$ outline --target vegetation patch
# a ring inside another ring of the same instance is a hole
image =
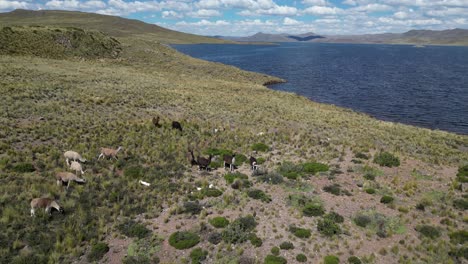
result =
[[[312,217],[313,216],[322,216],[325,212],[325,210],[322,204],[320,203],[315,203],[309,202],[307,203],[306,203],[302,210],[303,214],[306,216]]]
[[[468,231],[466,230],[458,230],[460,231],[456,231],[449,234],[450,240],[452,243],[457,244],[463,244],[467,242],[468,240]]]
[[[392,196],[384,195],[380,200],[381,203],[388,204],[393,202],[394,200],[394,198]]]
[[[303,172],[305,173],[314,175],[319,172],[325,172],[329,170],[329,166],[325,164],[316,162],[310,162],[306,163],[303,163],[302,166]]]
[[[271,197],[261,190],[257,189],[251,189],[247,190],[247,195],[251,198],[258,200],[260,200],[264,202],[268,203],[272,201]]]
[[[461,210],[468,210],[468,200],[467,198],[464,198],[460,199],[455,199],[453,202],[454,207]]]
[[[307,262],[308,258],[307,260],[307,256],[301,253],[296,256],[296,260],[301,263],[303,263]]]
[[[203,196],[210,197],[218,197],[222,195],[224,193],[220,190],[215,188],[203,188],[201,192]]]
[[[286,242],[282,242],[279,247],[281,248],[279,249],[286,250],[294,249],[294,247],[293,243],[292,243],[288,241],[284,241]]]
[[[399,158],[392,154],[388,152],[382,152],[376,155],[375,156],[373,162],[381,166],[392,167],[397,167],[400,165],[400,161]]]
[[[287,262],[287,261],[284,257],[272,255],[267,255],[264,260],[264,264],[286,264]]]
[[[296,226],[291,225],[289,228],[289,231],[294,235],[299,238],[310,238],[311,234],[311,230],[309,229],[296,227]]]
[[[358,257],[354,256],[350,256],[348,259],[348,263],[353,264],[362,264],[362,262]]]
[[[328,255],[324,257],[324,264],[339,264],[339,258],[337,256],[333,255]]]
[[[283,177],[281,174],[273,172],[274,173],[269,173],[257,176],[257,182],[261,182],[271,184],[280,184],[284,182]]]
[[[216,228],[223,228],[229,225],[229,220],[224,217],[218,216],[220,217],[215,217],[209,220],[209,223],[215,227]]]
[[[248,176],[244,174],[237,172],[235,173],[229,173],[225,175],[224,174],[224,178],[228,184],[233,184],[236,179],[240,179],[243,180],[243,179],[247,180],[248,178]]]
[[[118,226],[118,229],[125,235],[129,237],[132,237],[143,238],[150,234],[152,232],[144,226],[145,225],[139,223],[132,220],[128,220]]]
[[[232,222],[232,223],[228,225],[222,233],[222,237],[225,242],[234,244],[238,243],[242,243],[246,241],[250,238],[251,231],[253,231],[257,224],[253,216],[248,215],[250,216],[240,217]]]
[[[420,225],[418,226],[414,229],[423,235],[423,236],[434,239],[440,237],[441,235],[440,229],[436,227],[428,225]]]
[[[97,244],[92,245],[91,250],[87,257],[88,261],[97,261],[101,259],[109,250],[109,247],[107,243],[101,242],[95,243]]]
[[[36,170],[33,164],[29,163],[20,163],[13,165],[11,169],[16,172],[21,173],[25,173],[34,172]]]
[[[251,148],[253,151],[266,152],[269,150],[269,146],[263,143],[257,143],[253,145],[252,146]]]
[[[332,236],[341,234],[341,232],[342,232],[340,227],[333,219],[329,218],[325,218],[320,220],[319,220],[317,225],[317,229],[322,235],[330,237]]]
[[[467,183],[468,181],[468,164],[463,166],[462,166],[458,168],[457,176],[457,180],[462,183]]]
[[[343,194],[349,196],[351,196],[351,194],[349,191],[341,189],[341,187],[340,185],[335,183],[336,184],[328,185],[324,187],[323,188],[324,191],[332,194],[338,196]]]
[[[200,201],[186,201],[188,202],[184,202],[183,208],[182,212],[184,213],[193,214],[191,215],[196,215],[200,213],[202,209],[202,205],[198,202]]]
[[[204,261],[208,255],[208,251],[204,250],[203,250],[200,248],[196,248],[192,250],[190,254],[190,258],[192,262],[192,264],[198,264],[202,263],[203,259]]]
[[[169,244],[173,247],[180,250],[190,248],[196,245],[200,242],[200,238],[197,234],[187,231],[178,231],[170,235],[169,240]]]
[[[369,210],[365,211],[362,211],[356,214],[353,219],[354,223],[359,226],[369,229],[380,237],[387,237],[393,234],[398,233],[404,233],[406,230],[404,226],[398,217],[388,217],[384,215],[373,210]]]
[[[262,239],[255,234],[256,233],[251,233],[249,237],[249,239],[252,245],[256,247],[261,247],[263,243]]]

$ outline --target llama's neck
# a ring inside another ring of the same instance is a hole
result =
[[[58,205],[56,201],[52,201],[50,204],[50,207],[52,207],[58,210],[60,210],[60,206]]]

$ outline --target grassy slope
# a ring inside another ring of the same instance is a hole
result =
[[[160,207],[171,208],[183,200],[187,192],[194,189],[193,183],[185,181],[192,173],[187,167],[186,150],[189,145],[200,151],[213,147],[228,149],[249,155],[252,143],[264,142],[281,155],[281,160],[317,160],[327,163],[343,156],[346,149],[361,151],[389,150],[404,158],[415,158],[431,163],[458,165],[468,160],[468,137],[379,121],[364,115],[330,105],[318,104],[296,95],[267,89],[261,85],[274,78],[188,57],[160,44],[154,35],[123,36],[115,35],[122,44],[123,50],[119,59],[83,60],[76,59],[58,60],[34,57],[0,56],[0,92],[2,99],[0,110],[0,173],[1,212],[0,227],[0,262],[10,262],[14,256],[37,261],[68,262],[89,251],[89,245],[96,241],[102,240],[117,232],[116,226],[125,218],[144,213],[150,218],[159,216]],[[68,193],[55,186],[52,172],[66,169],[62,155],[63,151],[70,149],[78,151],[91,161],[84,166],[88,170],[87,185],[73,187]],[[68,212],[65,216],[38,217],[31,221],[28,212],[29,199],[43,195],[56,196]],[[95,160],[99,147],[123,145],[127,152],[124,159],[115,162]],[[131,173],[122,173],[138,167],[144,172],[141,177],[153,184],[154,188],[142,189]],[[13,168],[22,162],[31,163],[37,168],[35,173],[17,173]],[[180,134],[167,128],[172,120],[180,120],[185,132]],[[156,115],[161,116],[164,128],[156,130],[149,121]],[[267,166],[273,170],[277,169],[272,154],[266,154]],[[228,128],[220,136],[211,133],[216,126]],[[459,221],[458,216],[453,214],[453,221]],[[266,136],[256,136],[260,132],[265,132]],[[26,244],[31,252],[23,249]]]

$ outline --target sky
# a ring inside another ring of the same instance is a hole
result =
[[[44,9],[57,10],[72,10],[119,16],[135,19],[179,31],[201,35],[246,36],[254,34],[258,32],[299,34],[309,32],[326,35],[347,34],[367,34],[391,32],[396,33],[405,32],[412,29],[430,29],[437,30],[457,28],[463,28],[468,29],[468,0],[299,0],[295,1],[277,0],[199,0],[195,1],[181,0],[43,0],[36,1],[29,0],[0,0],[0,12],[7,12],[18,8],[36,10]]]

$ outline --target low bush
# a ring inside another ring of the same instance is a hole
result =
[[[222,216],[218,217],[215,217],[209,220],[209,223],[215,227],[216,228],[223,228],[229,225],[229,220],[224,217],[220,217]]]
[[[376,190],[375,192],[375,189],[371,188],[366,188],[365,191],[366,193],[371,194],[375,194]]]
[[[338,196],[339,195],[341,194],[342,190],[341,191],[341,186],[338,184],[333,184],[331,185],[330,185],[323,187],[323,190],[326,192],[331,193]]]
[[[271,197],[266,194],[266,193],[261,190],[257,189],[251,189],[247,191],[247,195],[251,198],[258,200],[260,200],[267,203],[271,202]]]
[[[326,257],[325,255],[324,262],[326,264],[339,264],[339,258],[337,256],[333,255],[327,255]]]
[[[361,152],[357,152],[359,153],[356,153],[355,158],[368,160],[369,158],[367,155]]]
[[[327,214],[324,217],[324,219],[328,219],[334,222],[335,223],[343,223],[344,221],[344,217],[335,212],[331,212]]]
[[[35,170],[35,168],[33,164],[29,163],[19,163],[14,165],[13,165],[11,169],[16,172],[21,173],[25,173],[34,172]]]
[[[208,241],[213,244],[216,245],[220,243],[222,239],[222,237],[221,233],[213,232],[214,233],[210,233],[208,237]]]
[[[392,167],[397,167],[400,165],[400,161],[399,158],[388,152],[381,152],[375,156],[373,162],[381,166]]]
[[[118,229],[125,235],[129,237],[132,237],[143,238],[150,234],[152,232],[144,226],[145,225],[139,223],[132,220],[128,220],[118,226]]]
[[[169,244],[175,248],[181,250],[190,248],[196,245],[200,242],[200,238],[197,234],[187,231],[178,231],[170,235],[169,240]]]
[[[287,261],[284,257],[271,255],[267,255],[264,260],[264,264],[286,264],[287,262]]]
[[[458,230],[460,231],[453,232],[449,234],[450,240],[451,243],[458,244],[463,244],[467,242],[468,240],[468,230]]]
[[[431,238],[437,238],[441,236],[441,232],[440,232],[439,228],[433,226],[427,225],[420,225],[418,226],[414,229],[423,235],[423,236]]]
[[[365,227],[372,222],[372,220],[369,216],[365,215],[357,215],[354,219],[355,224],[362,227]]]
[[[462,183],[464,183],[468,182],[468,163],[467,165],[459,167],[457,174],[457,180]]]
[[[92,244],[91,250],[87,257],[88,261],[92,262],[93,261],[97,261],[101,259],[109,250],[109,247],[107,243],[101,242],[99,242],[93,245]]]
[[[325,210],[322,204],[316,203],[312,203],[310,202],[306,204],[302,210],[303,214],[310,217],[313,216],[322,216],[325,212]]]
[[[319,220],[317,225],[317,229],[321,234],[329,237],[340,234],[341,233],[341,229],[340,226],[331,219],[329,218],[326,218]]]
[[[251,233],[249,237],[249,239],[252,245],[256,247],[258,247],[262,246],[263,242],[261,238],[258,237],[255,233]]]
[[[279,249],[286,250],[294,249],[294,247],[293,243],[292,243],[288,241],[284,241],[286,242],[282,242],[279,247],[281,248]]]
[[[306,255],[305,255],[301,253],[296,256],[296,260],[301,263],[303,263],[307,262],[307,258]]]
[[[393,202],[394,198],[391,196],[386,195],[384,196],[380,199],[380,202],[386,204]]]
[[[218,197],[222,195],[224,193],[220,190],[215,188],[206,188],[202,189],[202,195],[206,196],[207,197]]]
[[[276,247],[273,247],[270,251],[273,255],[278,256],[280,252],[280,249],[279,248],[275,246]]]
[[[146,256],[142,256],[140,255],[138,256],[125,256],[123,260],[122,261],[123,264],[148,264],[159,263],[159,258],[156,257],[155,259],[151,260]]]
[[[468,208],[468,199],[464,198],[462,199],[455,199],[453,202],[454,207],[461,210],[467,210]]]
[[[203,250],[200,248],[196,248],[192,250],[190,254],[190,258],[192,262],[192,264],[198,264],[202,263],[203,259],[204,261],[208,255],[208,251]]]
[[[308,174],[312,174],[314,175],[319,172],[324,172],[329,170],[329,166],[325,164],[314,162],[310,162],[302,164],[303,171]]]
[[[252,184],[249,180],[245,179],[237,179],[231,184],[231,188],[238,190],[245,189],[245,188],[249,188],[253,185]]]
[[[254,151],[256,151],[265,152],[269,150],[269,146],[263,143],[257,143],[253,145],[252,145],[251,149]]]
[[[364,179],[374,181],[376,176],[370,173],[367,173],[363,175]]]
[[[183,213],[187,213],[190,214],[195,215],[200,213],[202,209],[202,205],[197,201],[186,201],[188,202],[184,202],[183,209]]]
[[[272,184],[280,184],[284,182],[283,177],[281,174],[277,173],[269,173],[267,174],[261,175],[257,177],[257,182],[262,182]]]
[[[140,166],[131,166],[124,169],[124,176],[128,178],[134,179],[138,179],[142,177],[143,175],[143,168]]]
[[[222,231],[222,236],[223,240],[227,243],[231,243],[235,244],[238,243],[242,243],[246,241],[250,238],[251,231],[255,228],[257,224],[255,220],[252,216],[247,216],[245,217],[241,217],[237,219],[227,226],[223,232]]]
[[[245,155],[241,154],[236,154],[235,158],[235,162],[234,165],[238,167],[239,166],[240,166],[245,162],[247,161],[247,157]]]
[[[311,230],[310,229],[300,228],[294,226],[290,226],[289,229],[290,232],[294,235],[299,238],[310,238],[311,234]]]
[[[248,176],[244,174],[237,172],[235,173],[229,173],[225,175],[224,174],[224,178],[228,184],[232,184],[237,179],[248,179]]]
[[[362,264],[362,262],[358,257],[354,256],[350,256],[348,259],[348,263],[353,264]]]

